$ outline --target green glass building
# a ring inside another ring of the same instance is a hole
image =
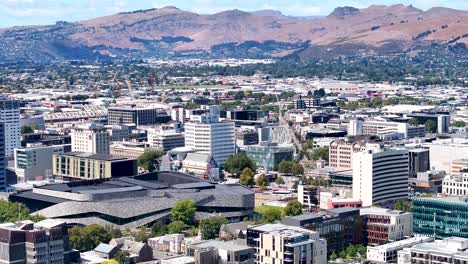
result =
[[[273,144],[265,145],[259,144],[261,145],[251,145],[246,147],[246,152],[247,156],[255,162],[257,166],[262,168],[267,171],[272,170],[277,170],[280,162],[284,160],[292,160],[294,153],[294,149],[293,145],[287,144],[289,145],[281,145]]]
[[[433,237],[437,239],[442,239],[454,236],[468,238],[468,197],[445,197],[441,198],[413,198],[413,231],[415,235],[423,235]]]

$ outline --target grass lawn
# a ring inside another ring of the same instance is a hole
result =
[[[279,210],[283,213],[284,213],[284,209],[283,207],[271,206],[266,205],[262,205],[262,206],[257,207],[253,210],[257,213],[261,214],[268,208],[274,208]]]

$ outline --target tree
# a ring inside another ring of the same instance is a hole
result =
[[[356,248],[357,252],[360,256],[362,258],[366,258],[367,250],[367,248],[366,247],[362,245],[358,245]]]
[[[343,250],[339,252],[339,255],[341,259],[346,259],[347,255],[347,254],[345,250]]]
[[[26,134],[33,133],[34,131],[32,127],[30,126],[24,125],[26,126],[21,126],[20,133],[22,134]]]
[[[47,219],[43,216],[37,215],[36,214],[32,215],[30,215],[29,209],[24,205],[20,203],[10,202],[6,200],[0,200],[0,223],[10,222],[14,222],[24,220],[30,220],[34,222],[38,222]]]
[[[278,171],[281,173],[283,173],[287,174],[291,173],[293,165],[293,161],[283,160],[279,163],[278,167]]]
[[[153,171],[156,167],[154,166],[158,163],[156,161],[164,155],[165,155],[165,152],[160,150],[146,150],[142,155],[138,157],[138,165],[148,171]]]
[[[465,122],[460,120],[461,121],[458,121],[454,122],[454,126],[457,127],[465,127],[466,125],[466,123]]]
[[[150,237],[150,236],[147,231],[145,227],[142,226],[137,232],[134,236],[135,240],[139,242],[146,243]]]
[[[269,223],[273,223],[273,222],[281,220],[282,216],[282,212],[281,209],[273,207],[269,207],[262,211],[262,218],[264,222]]]
[[[258,176],[256,180],[256,185],[260,187],[265,187],[269,185],[269,181],[268,180],[264,174],[262,174]]]
[[[72,247],[80,251],[88,251],[92,250],[96,247],[101,243],[107,243],[111,239],[111,235],[104,227],[94,224],[85,227],[81,227],[75,226],[69,230],[69,236]]]
[[[171,213],[172,221],[176,221],[179,220],[183,222],[188,225],[194,224],[195,220],[195,215],[196,207],[193,201],[188,199],[183,199],[179,201],[178,201],[175,206],[171,211]]]
[[[394,207],[395,210],[404,211],[411,211],[411,203],[407,201],[401,200],[397,200]]]
[[[322,148],[318,148],[314,150],[312,157],[313,160],[318,160],[322,159],[328,161],[329,159],[329,149],[328,147],[324,147]]]
[[[313,93],[314,97],[320,97],[318,98],[323,97],[326,95],[326,94],[324,89],[322,88],[318,90],[315,90]]]
[[[424,125],[426,130],[427,131],[431,133],[435,133],[437,128],[437,123],[436,125],[435,121],[431,120],[427,120]]]
[[[357,250],[355,246],[351,244],[347,247],[346,251],[347,255],[347,256],[351,258],[355,258],[357,253]]]
[[[284,179],[282,177],[278,177],[277,179],[276,177],[275,183],[279,185],[284,185],[285,183]]]
[[[332,261],[335,261],[337,257],[336,252],[335,254],[334,250],[330,256],[330,260]]]
[[[297,162],[294,162],[292,167],[291,172],[294,175],[303,175],[304,173],[304,167],[302,166],[303,165]]]
[[[166,235],[168,232],[168,227],[163,222],[159,221],[155,223],[154,223],[152,227],[151,228],[151,232],[152,236],[157,236],[155,237]]]
[[[256,166],[255,162],[251,159],[243,152],[236,155],[232,155],[228,158],[224,164],[224,169],[228,172],[235,175],[239,175],[245,168],[250,168],[254,173],[256,170]]]
[[[179,234],[187,228],[187,226],[183,221],[177,220],[172,222],[167,226],[168,228],[168,233],[171,234]]]
[[[206,240],[213,239],[217,238],[219,236],[219,232],[222,225],[226,224],[230,223],[229,222],[226,218],[218,216],[214,216],[216,217],[211,217],[205,220],[201,221],[200,226],[200,230],[202,235],[202,239]]]
[[[307,139],[305,144],[303,146],[303,150],[305,151],[311,149],[313,149],[314,145],[314,140],[312,139]]]
[[[114,259],[120,264],[125,264],[127,261],[127,259],[130,255],[128,251],[119,250],[114,256]]]
[[[250,168],[246,167],[247,168],[244,168],[240,176],[240,184],[244,185],[251,186],[255,184],[254,176],[255,174]]]
[[[303,207],[302,204],[297,200],[292,200],[291,202],[290,200],[284,210],[284,214],[287,216],[293,216],[300,215],[304,212],[302,211]]]
[[[408,120],[408,124],[413,125],[419,125],[419,123],[418,119],[414,118],[412,118]]]

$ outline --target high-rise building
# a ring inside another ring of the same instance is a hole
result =
[[[10,99],[5,97],[0,97],[0,122],[4,123],[5,139],[5,153],[7,158],[12,158],[14,155],[14,149],[21,146],[20,133],[20,110],[19,112],[20,105],[20,101]]]
[[[410,149],[409,152],[409,176],[413,178],[417,176],[417,173],[422,172],[426,172],[430,170],[430,168],[429,149],[426,149],[421,148],[417,149]]]
[[[52,172],[52,158],[53,154],[64,154],[64,146],[62,145],[44,146],[40,145],[38,146],[28,146],[25,148],[21,148],[15,149],[15,172],[17,176],[19,182],[24,182],[34,180],[39,176],[45,177],[53,175],[46,175]]]
[[[335,140],[330,143],[329,150],[329,163],[330,167],[338,168],[336,169],[341,170],[352,170],[352,157],[353,153],[357,152],[364,151],[366,147],[366,143],[362,141],[356,142],[347,142],[343,140]]]
[[[413,230],[414,234],[434,237],[437,239],[442,239],[454,236],[468,238],[467,220],[468,204],[468,197],[449,197],[431,198],[417,197],[413,199]]]
[[[98,124],[91,124],[87,125],[83,125],[73,128],[71,132],[72,144],[72,151],[103,154],[109,154],[109,144],[110,138],[109,133],[106,128],[102,125]]]
[[[361,200],[364,206],[368,206],[385,202],[394,201],[398,199],[408,199],[408,179],[409,177],[408,150],[387,150],[377,146],[373,148],[369,148],[365,151],[353,154],[353,198]]]
[[[281,224],[267,224],[263,225],[255,226],[247,229],[247,245],[255,249],[255,264],[277,264],[281,263],[286,264],[302,263],[325,264],[327,261],[327,241],[319,237],[319,233],[298,227]]]
[[[7,182],[6,181],[6,165],[7,167],[6,161],[5,136],[5,123],[1,122],[0,123],[0,191],[5,191]]]
[[[202,116],[199,122],[193,121],[185,123],[185,146],[193,149],[199,152],[210,154],[219,166],[222,167],[227,158],[235,153],[235,129],[234,122],[219,122],[219,116],[212,113],[210,115]]]

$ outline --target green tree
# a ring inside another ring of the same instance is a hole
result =
[[[431,133],[435,133],[437,128],[437,123],[436,125],[435,121],[431,120],[427,120],[424,125],[426,130],[427,131]]]
[[[362,258],[366,258],[367,253],[367,249],[366,247],[362,245],[358,245],[356,248],[357,252],[360,256]]]
[[[337,256],[335,252],[333,251],[331,255],[330,254],[330,259],[331,261],[335,261],[337,258]]]
[[[33,133],[34,131],[32,127],[30,126],[24,125],[26,126],[21,126],[20,133],[22,134],[26,134]]]
[[[465,127],[466,125],[466,123],[465,122],[460,120],[461,121],[458,121],[454,122],[454,126],[457,127]]]
[[[318,90],[315,90],[313,93],[314,97],[318,97],[320,98],[325,96],[326,94],[324,89],[322,88]]]
[[[168,233],[168,229],[167,225],[160,221],[157,222],[152,225],[151,230],[151,234],[156,237],[165,235]]]
[[[311,149],[313,149],[314,145],[314,140],[312,139],[307,139],[306,143],[303,146],[303,150],[305,151]]]
[[[92,250],[96,247],[101,243],[108,243],[111,238],[111,234],[103,227],[95,224],[84,227],[80,227],[76,226],[69,230],[69,237],[72,247],[80,251],[88,251]]]
[[[44,220],[47,219],[45,216],[35,214],[33,215],[29,215],[28,219],[34,222],[39,222]]]
[[[411,203],[408,201],[401,200],[397,200],[394,207],[395,210],[404,211],[411,211]]]
[[[144,226],[140,227],[134,236],[135,240],[139,242],[146,243],[150,237],[150,234],[149,234]]]
[[[173,221],[167,226],[168,228],[168,233],[171,234],[179,234],[187,228],[187,226],[183,221],[177,220],[178,221]]]
[[[191,200],[187,199],[183,199],[179,201],[178,201],[175,206],[171,211],[171,215],[172,221],[176,221],[179,220],[183,222],[188,225],[194,224],[195,220],[195,215],[196,207],[195,203]]]
[[[155,165],[157,164],[157,160],[162,157],[165,153],[164,151],[158,150],[146,150],[142,155],[138,157],[138,166],[144,168],[145,170],[152,171],[156,168]]]
[[[218,216],[214,216],[216,217],[211,217],[205,220],[202,220],[200,224],[200,230],[202,235],[202,239],[206,240],[218,238],[220,229],[223,224],[228,224],[229,222],[226,218]]]
[[[248,186],[251,186],[255,184],[254,176],[255,174],[250,168],[246,167],[247,168],[244,168],[240,176],[240,184]]]
[[[294,162],[292,167],[291,172],[294,175],[303,175],[304,173],[304,167],[302,166],[303,165],[297,162]]]
[[[351,244],[347,247],[346,251],[347,255],[347,256],[351,258],[355,258],[357,253],[357,250],[355,246]]]
[[[314,150],[312,157],[313,160],[318,160],[322,159],[328,161],[329,159],[329,149],[328,147],[324,147],[322,148],[318,148]]]
[[[347,254],[345,250],[343,250],[339,252],[339,255],[341,259],[346,259],[347,255]]]
[[[224,169],[228,172],[235,175],[239,175],[245,168],[250,168],[254,173],[256,170],[256,166],[255,162],[246,155],[246,153],[242,152],[240,153],[235,155],[231,155],[226,161],[224,164]]]
[[[195,227],[193,227],[189,229],[186,232],[186,236],[193,237],[198,235],[199,229]]]
[[[280,185],[284,185],[285,183],[284,179],[281,177],[277,177],[275,181],[276,184]]]
[[[301,203],[297,200],[292,200],[291,202],[290,200],[284,210],[284,214],[287,216],[292,216],[301,215],[303,212],[303,207]]]
[[[414,118],[412,118],[408,120],[408,124],[413,125],[419,125],[419,123],[418,119]]]
[[[130,255],[128,251],[119,250],[114,256],[114,259],[120,264],[125,264],[127,260],[127,259]]]
[[[256,185],[260,187],[265,187],[269,185],[269,181],[268,180],[264,174],[262,174],[258,176],[256,180]]]
[[[292,170],[293,165],[293,161],[283,160],[279,163],[278,167],[278,171],[281,173],[290,174]]]
[[[10,222],[14,222],[22,220],[31,220],[35,222],[40,221],[45,219],[44,217],[40,216],[33,215],[29,215],[29,209],[25,206],[23,204],[19,203],[10,202],[6,200],[0,200],[0,223]]]
[[[262,211],[262,218],[264,222],[268,223],[272,223],[276,221],[278,221],[282,219],[282,213],[281,209],[273,207],[269,207]]]

